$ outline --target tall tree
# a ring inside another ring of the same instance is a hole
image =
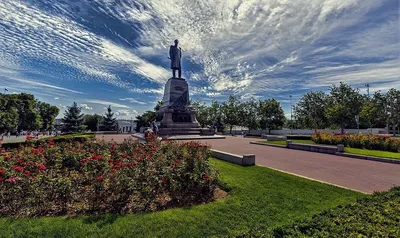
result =
[[[280,129],[285,124],[286,118],[284,114],[284,112],[279,102],[272,98],[273,99],[269,99],[262,101],[259,102],[260,106],[259,105],[260,111],[260,126],[262,130],[268,129],[270,135],[271,130]]]
[[[223,115],[223,120],[225,124],[229,125],[230,131],[231,134],[232,132],[233,126],[241,125],[240,124],[240,117],[239,119],[240,112],[241,108],[242,110],[240,99],[239,97],[232,95],[230,95],[227,101],[222,103],[221,110],[221,111]]]
[[[87,128],[88,129],[92,131],[97,131],[102,122],[103,117],[101,115],[95,114],[93,115],[88,114],[84,115],[84,124]]]
[[[64,122],[64,126],[63,130],[71,132],[77,132],[81,131],[85,129],[85,127],[83,124],[84,115],[81,112],[81,108],[79,107],[78,106],[76,102],[74,102],[71,107],[68,107],[64,114],[64,118],[61,120]]]
[[[47,103],[38,101],[36,103],[40,117],[41,117],[42,125],[42,126],[40,129],[44,131],[54,129],[54,127],[55,119],[59,112],[59,108],[55,106],[53,106]]]
[[[386,104],[388,120],[390,126],[392,126],[393,130],[393,134],[395,137],[396,133],[396,127],[400,127],[400,90],[397,90],[393,88],[386,93]]]
[[[260,116],[260,111],[259,104],[254,98],[250,98],[250,100],[241,104],[241,108],[242,107],[239,111],[239,116],[241,123],[242,121],[241,126],[247,127],[250,130],[254,130],[259,128],[260,127],[259,123],[260,121],[259,114]]]
[[[102,124],[102,130],[109,131],[114,131],[118,129],[116,126],[116,118],[114,117],[114,113],[112,111],[111,106],[109,106],[106,113],[103,117]]]
[[[327,104],[325,111],[327,116],[333,124],[340,126],[342,135],[344,133],[344,129],[348,126],[355,125],[355,116],[360,114],[363,101],[361,94],[359,93],[359,89],[354,89],[345,83],[341,82],[339,86],[333,85],[330,89],[330,96],[328,97]]]
[[[200,124],[202,128],[203,128],[208,125],[211,125],[212,123],[212,119],[211,121],[212,116],[210,114],[210,109],[206,104],[199,101],[196,101],[190,104],[194,107],[196,114],[196,118],[197,120]]]
[[[303,127],[308,128],[319,129],[317,128],[323,129],[328,126],[328,120],[325,114],[325,109],[327,101],[327,95],[321,91],[315,92],[309,92],[301,96],[298,103],[294,108],[294,115],[299,124]]]
[[[157,115],[156,112],[152,111],[147,111],[140,115],[136,116],[136,121],[135,119],[136,125],[136,131],[139,131],[141,127],[147,127],[151,126],[151,123],[156,120]]]

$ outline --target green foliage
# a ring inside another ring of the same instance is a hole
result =
[[[83,125],[84,116],[81,112],[81,108],[79,107],[78,106],[76,102],[74,102],[72,106],[67,108],[67,109],[64,114],[64,118],[62,120],[64,123],[63,131],[73,132],[77,132],[81,131],[85,129],[85,125]]]
[[[395,127],[395,126],[400,127],[400,90],[397,90],[393,88],[387,92],[386,97],[386,109],[388,122]],[[396,130],[394,129],[393,128],[393,132],[394,136],[396,134]]]
[[[141,115],[137,116],[136,117],[136,121],[135,119],[136,125],[136,131],[140,131],[138,130],[142,127],[150,127],[152,122],[154,122],[155,121],[157,117],[157,113],[153,111],[147,111]]]
[[[196,101],[190,104],[194,107],[196,114],[196,118],[197,120],[200,124],[202,128],[206,127],[207,125],[211,125],[213,124],[211,115],[210,111],[210,107],[206,107],[208,106],[204,104],[206,103],[201,103],[200,101]]]
[[[272,233],[272,229],[279,226],[292,224],[294,221],[308,217],[333,207],[354,202],[356,198],[365,195],[352,191],[287,174],[264,167],[256,166],[244,167],[217,160],[211,159],[210,165],[219,171],[220,187],[230,188],[229,195],[225,198],[206,204],[173,209],[157,212],[121,215],[115,214],[84,216],[67,216],[32,218],[24,219],[0,218],[1,237],[33,237],[37,236],[44,237],[234,237],[248,232],[253,229],[261,229],[268,238]]]
[[[355,125],[355,116],[359,115],[363,103],[363,99],[360,94],[358,89],[354,89],[345,83],[341,82],[339,86],[333,85],[330,90],[330,95],[327,100],[327,107],[325,107],[325,111],[326,115],[332,123],[336,124],[340,126],[343,134],[345,127],[351,125]]]
[[[375,193],[372,197],[360,199],[356,203],[345,206],[339,206],[309,218],[297,222],[292,225],[285,226],[277,228],[273,232],[274,237],[363,237],[400,237],[400,224],[399,220],[400,208],[400,187],[393,187],[390,191]]]
[[[144,211],[154,211],[172,207],[206,202],[213,198],[213,193],[217,183],[217,173],[208,165],[209,155],[208,147],[195,142],[179,143],[169,141],[164,143],[155,142],[144,145],[136,141],[128,140],[119,145],[114,143],[89,141],[56,143],[52,140],[47,143],[41,143],[37,148],[25,147],[17,150],[1,151],[0,168],[0,195],[1,199],[0,216],[30,217],[48,215],[53,215],[99,213],[134,213]]]
[[[281,107],[280,103],[274,99],[268,99],[264,101],[260,101],[260,115],[261,119],[260,122],[261,129],[265,130],[266,129],[270,131],[276,129],[280,129],[284,124],[286,119],[284,113],[283,109]]]
[[[243,108],[239,97],[232,95],[230,95],[227,101],[222,102],[221,111],[223,116],[223,120],[225,124],[227,124],[230,128],[230,133],[232,133],[232,130],[233,126],[240,125],[240,115],[244,114],[242,113]]]
[[[102,121],[101,130],[106,131],[113,131],[118,130],[117,122],[115,116],[114,118],[114,114],[112,111],[111,106],[109,106],[105,115],[103,116]]]
[[[54,128],[55,117],[59,114],[59,108],[55,106],[53,106],[47,103],[38,101],[37,100],[36,105],[37,105],[40,117],[41,117],[42,125],[40,129],[44,131],[49,130],[53,130]]]
[[[85,114],[84,117],[84,122],[83,122],[87,129],[91,131],[97,131],[102,122],[103,118],[103,117],[97,114],[92,115],[90,114]]]
[[[324,111],[326,107],[327,101],[327,95],[321,91],[315,92],[309,92],[302,95],[297,104],[294,108],[294,114],[297,121],[301,124],[303,128],[326,128],[328,125],[328,119]]]
[[[59,114],[59,109],[46,103],[36,100],[33,95],[22,93],[20,94],[0,94],[0,132],[6,131],[17,130],[36,130],[40,129],[44,131],[45,130],[52,130],[54,127],[54,118]]]

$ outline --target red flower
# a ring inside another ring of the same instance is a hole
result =
[[[137,164],[136,160],[135,162],[134,160],[133,165],[136,166]]]
[[[28,171],[26,171],[24,172],[27,177],[31,176],[30,175],[30,172]]]
[[[31,150],[31,153],[35,153],[36,151],[33,147]]]
[[[165,183],[169,180],[168,179],[164,177],[160,180],[164,183]]]
[[[40,147],[36,150],[40,153],[44,150],[42,149],[44,148]]]
[[[23,168],[18,166],[14,166],[13,169],[14,170],[18,172],[22,172],[25,170]]]
[[[0,182],[4,181],[3,180],[3,178],[0,178]]]
[[[178,165],[181,161],[179,159],[176,159],[175,161]]]
[[[209,174],[205,174],[204,177],[205,180],[209,180],[210,178]]]
[[[46,170],[46,166],[43,164],[38,164],[36,165],[39,169],[43,170]]]
[[[7,160],[11,159],[11,156],[7,155],[9,156],[5,156],[6,161]]]
[[[5,172],[5,170],[1,169],[0,170],[0,174],[4,174]]]
[[[98,181],[103,181],[104,180],[103,176],[99,176],[95,179]]]
[[[94,153],[94,150],[92,149],[91,148],[90,153]]]

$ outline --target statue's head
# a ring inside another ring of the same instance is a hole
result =
[[[174,45],[178,45],[179,42],[178,39],[175,39],[174,43],[176,44]]]

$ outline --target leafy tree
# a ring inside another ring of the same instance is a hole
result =
[[[139,131],[141,127],[146,127],[150,126],[152,122],[156,120],[157,115],[156,112],[152,111],[147,111],[141,115],[136,116],[136,121],[135,119],[136,125],[136,131]]]
[[[197,120],[200,124],[202,128],[203,128],[208,125],[212,125],[212,121],[211,119],[212,117],[210,113],[210,108],[204,103],[199,102],[201,101],[197,101],[190,104],[194,107],[196,114],[196,118]]]
[[[325,108],[325,112],[331,123],[338,125],[341,129],[341,132],[343,135],[345,127],[350,126],[355,124],[355,116],[360,114],[363,101],[359,89],[355,89],[344,83],[342,81],[338,87],[334,85],[330,88],[330,95],[327,101],[327,105]]]
[[[161,106],[163,105],[163,101],[158,101],[155,107],[154,106],[154,110],[156,113],[159,109],[160,111]]]
[[[325,114],[325,110],[327,101],[327,95],[321,91],[315,92],[309,92],[301,96],[298,103],[294,108],[294,115],[299,124],[304,128],[312,128],[316,129],[320,128],[323,129],[328,126],[328,120]]]
[[[284,114],[284,112],[279,102],[274,99],[267,99],[267,100],[259,102],[260,114],[260,126],[262,130],[268,129],[270,134],[271,129],[272,130],[279,129],[285,124],[286,118]]]
[[[12,128],[16,128],[18,124],[19,115],[17,110],[13,105],[9,99],[11,99],[4,94],[0,94],[0,132],[7,131],[11,130]]]
[[[223,116],[223,120],[225,124],[229,125],[230,131],[231,134],[232,132],[233,125],[234,126],[240,125],[240,117],[241,111],[243,107],[241,105],[240,98],[236,96],[232,95],[230,95],[227,101],[222,103],[221,110]]]
[[[37,105],[39,114],[41,118],[42,123],[42,127],[40,129],[44,131],[54,129],[54,127],[55,119],[59,112],[59,108],[55,106],[53,106],[47,103],[38,101],[37,100],[36,105]]]
[[[61,120],[64,122],[64,126],[63,130],[66,131],[73,132],[77,132],[81,131],[85,129],[85,127],[83,124],[84,115],[81,112],[81,108],[79,107],[78,106],[76,102],[74,102],[71,107],[68,107],[64,114],[64,118]]]
[[[391,125],[393,129],[393,134],[395,137],[396,133],[396,127],[400,127],[400,90],[397,90],[393,88],[387,92],[385,97],[386,99],[386,110],[388,118],[389,125]]]
[[[84,124],[87,128],[88,129],[92,131],[97,131],[102,122],[103,117],[101,115],[95,114],[93,115],[88,114],[84,115]]]
[[[250,100],[241,104],[241,108],[239,111],[239,116],[241,123],[242,121],[241,126],[247,127],[250,130],[254,130],[259,128],[260,127],[259,123],[260,121],[259,114],[260,116],[259,103],[253,98],[250,99]]]
[[[114,113],[112,111],[111,106],[109,106],[106,113],[103,117],[102,124],[102,130],[109,131],[114,131],[118,129],[118,127],[116,127],[116,118],[114,117]]]
[[[42,122],[36,106],[36,102],[34,96],[30,94],[22,93],[20,94],[11,95],[11,99],[14,105],[13,105],[17,110],[19,115],[18,128],[20,130],[36,130],[40,128],[41,128]]]

